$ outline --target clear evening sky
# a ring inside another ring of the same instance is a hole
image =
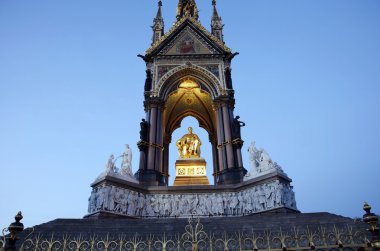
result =
[[[135,55],[143,53],[150,45],[152,35],[150,27],[157,10],[157,1],[106,0],[67,0],[63,1],[41,0],[0,0],[0,203],[0,227],[6,227],[20,209],[23,213],[25,226],[31,226],[59,218],[81,218],[86,214],[91,182],[102,172],[110,154],[121,155],[127,142],[133,149],[133,171],[138,169],[138,154],[139,122],[144,115],[143,104],[143,89],[145,78],[145,63]],[[380,172],[380,0],[374,0],[218,0],[218,9],[225,25],[224,33],[226,44],[234,51],[241,52],[233,61],[233,78],[237,101],[235,112],[247,126],[243,128],[245,168],[250,169],[247,148],[252,140],[265,149],[292,179],[299,209],[303,212],[316,212],[325,211],[350,217],[362,216],[362,202],[367,201],[380,213],[379,179]],[[209,161],[208,172],[212,170],[207,134],[189,117],[173,135],[173,141],[185,134],[187,126],[192,125],[203,141],[202,155]],[[210,0],[197,0],[202,24],[209,30],[212,9]],[[175,20],[176,0],[164,0],[163,12],[167,31]],[[171,166],[178,156],[173,143],[171,147]]]

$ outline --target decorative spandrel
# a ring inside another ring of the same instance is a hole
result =
[[[193,131],[192,127],[188,127],[188,133],[184,135],[181,139],[177,141],[176,146],[178,147],[178,151],[181,159],[196,158],[200,158],[200,147],[202,143],[197,135],[193,133]]]

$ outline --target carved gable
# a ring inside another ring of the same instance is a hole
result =
[[[214,54],[218,52],[208,43],[197,34],[189,27],[186,28],[175,37],[174,37],[172,41],[167,44],[158,54],[163,55],[180,55],[201,54]]]
[[[189,18],[185,18],[177,23],[158,41],[149,48],[146,52],[147,56],[163,55],[167,56],[196,55],[219,54],[231,53],[230,49],[222,42],[215,37],[209,32],[198,22]]]

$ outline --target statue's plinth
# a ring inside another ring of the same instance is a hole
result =
[[[176,168],[176,177],[174,181],[174,186],[178,186],[199,185],[209,185],[209,181],[206,175],[206,161],[202,158],[188,158],[186,159],[181,159],[177,160],[175,164]]]

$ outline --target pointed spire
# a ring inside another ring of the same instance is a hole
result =
[[[212,0],[213,10],[213,17],[219,17],[216,6],[216,0]]]
[[[222,19],[219,15],[216,6],[216,0],[212,0],[213,10],[213,15],[211,21],[211,26],[212,34],[218,38],[219,40],[223,41],[223,28]]]
[[[153,21],[153,27],[152,25],[153,33],[152,44],[153,44],[159,40],[164,34],[164,21],[162,15],[162,1],[160,0],[158,2],[158,9],[156,17]]]
[[[184,17],[191,17],[197,20],[198,20],[199,17],[197,5],[195,1],[196,0],[179,0],[179,3],[178,3],[176,16],[177,20],[178,21]]]

